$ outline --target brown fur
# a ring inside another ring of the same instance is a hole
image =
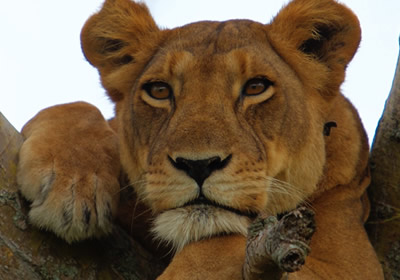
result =
[[[75,103],[66,105],[55,106],[41,112],[23,128],[23,135],[26,139],[20,151],[18,178],[20,189],[24,196],[32,202],[29,215],[31,222],[40,227],[51,230],[69,242],[77,241],[94,236],[100,236],[111,232],[112,226],[111,217],[116,214],[119,197],[119,185],[118,178],[120,171],[117,136],[104,119],[99,111],[94,107],[85,103]],[[90,136],[86,133],[89,128]]]
[[[116,117],[110,124],[118,134],[118,147],[111,128],[90,105],[81,103],[65,105],[45,110],[27,124],[23,131],[26,141],[21,151],[19,178],[22,193],[33,202],[31,216],[33,223],[52,230],[69,241],[78,240],[108,232],[106,225],[98,231],[96,225],[108,220],[98,213],[114,213],[117,201],[116,181],[120,161],[139,199],[133,208],[151,210],[154,222],[150,225],[145,221],[139,225],[149,226],[158,239],[171,245],[177,252],[172,262],[160,279],[240,279],[243,259],[246,230],[251,220],[245,213],[281,213],[304,203],[316,210],[317,231],[311,243],[312,252],[303,269],[291,275],[290,279],[382,279],[381,269],[363,228],[367,210],[361,200],[369,181],[367,170],[368,146],[366,136],[356,111],[339,91],[348,64],[357,50],[360,39],[360,30],[357,18],[349,9],[333,0],[293,0],[267,25],[245,20],[195,23],[171,30],[160,30],[144,5],[125,0],[106,0],[102,9],[88,20],[82,31],[82,47],[86,57],[99,71],[103,85],[116,105]],[[215,157],[226,160],[226,166],[211,173],[200,189],[196,181],[171,163],[179,158],[196,161]],[[166,83],[173,93],[171,98],[156,100],[146,92],[144,85],[154,81]],[[252,79],[262,77],[273,83],[263,92],[254,96],[243,95],[244,85]],[[199,197],[200,192],[209,200],[225,207],[185,204]],[[332,120],[337,123],[328,137],[323,135],[324,125]],[[58,209],[52,216],[43,212],[35,213],[37,205],[46,209]],[[55,224],[54,219],[68,217],[63,224]],[[135,212],[134,216],[149,217]]]

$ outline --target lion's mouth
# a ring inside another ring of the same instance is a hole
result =
[[[254,212],[248,211],[242,211],[238,209],[224,205],[215,202],[208,199],[203,195],[200,195],[199,197],[193,200],[188,202],[181,207],[183,207],[201,205],[206,205],[211,206],[235,213],[236,214],[241,216],[245,216],[252,219],[256,218],[258,214]]]

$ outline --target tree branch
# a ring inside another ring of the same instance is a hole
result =
[[[315,229],[314,212],[306,207],[300,207],[288,213],[279,220],[275,216],[271,216],[264,218],[259,218],[253,223],[249,229],[249,235],[247,243],[245,263],[243,269],[243,275],[245,280],[260,280],[265,279],[280,280],[284,272],[294,272],[299,270],[305,263],[305,259],[310,251],[309,244]]]
[[[384,111],[379,123],[373,143],[370,160],[372,181],[368,191],[371,202],[371,214],[367,226],[370,239],[374,247],[383,266],[385,275],[385,279],[400,279],[400,260],[398,257],[400,254],[400,55],[399,58],[391,91],[389,96],[386,102]]]

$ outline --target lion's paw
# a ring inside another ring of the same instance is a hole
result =
[[[31,202],[31,208],[29,214],[29,220],[35,226],[52,231],[69,243],[93,237],[99,237],[112,231],[112,219],[117,210],[120,188],[118,179],[120,172],[120,168],[117,139],[114,133],[107,126],[105,121],[99,117],[97,112],[87,105],[78,103],[47,109],[32,120],[23,131],[23,135],[27,138],[23,144],[20,151],[17,177],[21,193]],[[50,122],[64,112],[72,116],[82,116],[76,120],[71,117],[64,117],[63,121],[57,121],[53,127]],[[91,129],[83,129],[85,124],[83,120],[92,120],[87,126]],[[61,126],[66,123],[65,127]]]
[[[93,237],[99,237],[110,233],[112,229],[112,222],[113,216],[116,211],[118,196],[117,186],[105,186],[106,183],[96,174],[89,175],[83,178],[75,177],[65,177],[53,173],[45,177],[37,188],[37,192],[33,198],[29,215],[29,219],[31,223],[38,227],[52,231],[69,243],[86,239]],[[21,191],[26,196],[25,186],[21,183]],[[110,187],[117,191],[109,192]],[[119,184],[115,181],[114,185]]]
[[[38,167],[26,172],[20,169],[18,179],[19,177],[20,190],[25,197],[32,202],[29,217],[31,223],[38,227],[52,231],[69,243],[93,237],[99,237],[109,233],[112,229],[112,219],[116,211],[119,195],[119,184],[116,178],[110,180],[101,176],[101,174],[64,174],[51,167],[42,169]]]

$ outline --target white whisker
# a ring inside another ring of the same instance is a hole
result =
[[[130,181],[130,183],[125,185],[121,187],[120,188],[114,195],[120,194],[123,191],[130,187],[134,187],[135,185],[139,185],[143,184],[147,182],[147,180],[138,180],[132,183]]]
[[[308,207],[312,208],[311,204],[310,203],[307,199],[307,193],[305,193],[302,189],[291,184],[287,182],[271,177],[267,177],[263,178],[268,182],[269,182],[269,187],[268,191],[271,193],[275,193],[288,196],[294,199],[295,200],[299,201],[299,204],[303,204]]]

